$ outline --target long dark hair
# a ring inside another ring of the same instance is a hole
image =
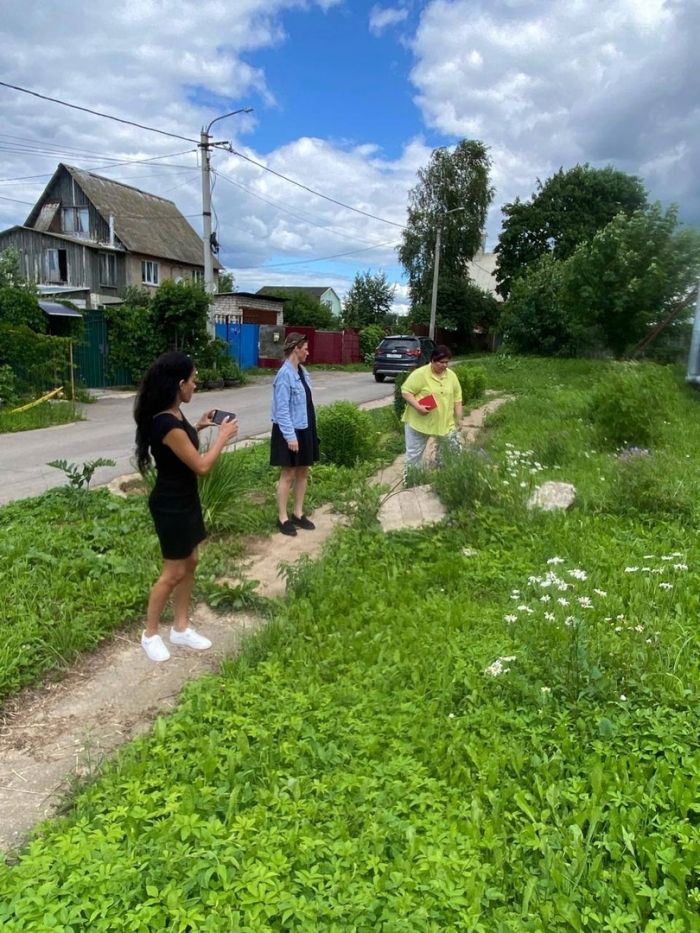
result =
[[[137,393],[134,406],[134,416],[136,423],[136,460],[139,471],[143,474],[151,462],[149,450],[149,439],[153,415],[171,408],[176,399],[181,382],[189,380],[195,368],[192,359],[182,352],[173,351],[162,354],[149,368],[145,374]]]

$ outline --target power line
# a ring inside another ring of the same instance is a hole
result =
[[[122,166],[131,165],[139,165],[156,161],[160,159],[193,152],[196,150],[187,150],[182,152],[136,160],[113,161],[107,164],[92,166],[90,170],[84,169],[80,169],[89,173],[98,170],[102,171]],[[51,172],[27,176],[20,176],[3,179],[0,179],[0,184],[8,184],[18,181],[22,181],[45,178],[49,178],[55,173]],[[190,166],[173,163],[164,163],[153,167],[162,168],[173,168],[186,169],[192,171],[196,170],[196,166]]]
[[[44,95],[37,92],[2,81],[0,81],[0,85],[35,97],[44,100],[104,118],[127,125],[133,126],[144,130],[179,139],[192,143],[198,144],[197,140],[186,137],[149,126],[77,105],[55,98]]]
[[[306,264],[325,261],[346,256],[354,255],[380,248],[389,246],[396,247],[398,244],[392,241],[364,248],[326,256],[317,258],[270,264],[261,266],[237,267],[235,268],[254,269],[259,269],[263,271],[274,268]]]
[[[336,199],[322,193],[266,166],[247,156],[231,148],[231,153],[260,168],[312,194],[351,211],[381,222],[405,229],[405,225],[387,219],[344,203]]]
[[[16,203],[25,204],[32,206],[34,202],[28,202],[21,200],[16,199],[3,196],[0,196],[0,199],[8,201],[11,201]]]
[[[213,174],[257,199],[300,220],[304,223],[310,224],[319,228],[333,232],[336,235],[353,241],[370,245],[367,241],[340,231],[335,227],[331,225],[318,223],[306,215],[292,210],[276,201],[265,198],[249,188],[235,181],[217,170],[212,170]]]

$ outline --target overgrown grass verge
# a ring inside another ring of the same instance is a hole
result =
[[[96,783],[79,795],[71,818],[48,826],[13,868],[0,869],[0,919],[8,931],[48,928],[130,931],[171,930],[388,931],[684,931],[697,929],[700,900],[700,758],[697,739],[700,638],[698,627],[698,544],[687,515],[610,508],[607,488],[620,460],[591,446],[594,428],[582,413],[599,371],[594,365],[518,361],[506,387],[519,398],[492,418],[483,455],[471,455],[467,480],[459,478],[457,461],[435,482],[453,503],[450,523],[435,529],[384,535],[370,526],[351,528],[332,539],[326,558],[289,572],[290,600],[222,675],[191,684],[175,714],[156,722],[152,735],[132,744]],[[692,502],[700,492],[698,399],[679,390],[680,421],[668,426],[663,468],[671,483],[683,479]],[[554,477],[578,483],[579,503],[567,514],[530,513],[523,506],[533,483]],[[533,452],[558,425],[567,433],[543,463]]]
[[[67,401],[49,401],[22,412],[13,412],[0,408],[0,433],[13,433],[83,420],[79,409],[74,403]]]
[[[84,651],[95,647],[115,631],[143,617],[149,588],[159,572],[160,555],[144,495],[120,500],[103,490],[88,491],[63,488],[0,508],[0,589],[4,597],[0,659],[0,702],[50,672],[61,672]],[[237,567],[245,553],[241,535],[272,533],[276,524],[275,487],[278,471],[269,468],[269,446],[265,443],[224,455],[203,485],[202,502],[211,537],[203,548],[195,595],[212,601],[214,608],[240,608],[254,601],[246,588],[224,593],[214,580]],[[310,510],[327,501],[346,512],[358,498],[368,476],[383,462],[394,457],[400,448],[391,409],[368,412],[379,440],[373,452],[376,459],[351,468],[317,465],[312,472],[307,502]]]

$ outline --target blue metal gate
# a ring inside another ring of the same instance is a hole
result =
[[[258,365],[259,329],[259,324],[245,324],[230,322],[223,322],[215,324],[216,337],[223,339],[229,346],[229,352],[231,356],[238,364],[242,370],[248,369]]]

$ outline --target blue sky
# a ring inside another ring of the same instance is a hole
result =
[[[390,3],[361,3],[345,0],[131,0],[64,1],[50,18],[41,0],[9,1],[0,24],[4,81],[191,138],[220,113],[249,106],[255,111],[217,124],[216,139],[229,139],[236,151],[331,198],[382,218],[377,221],[309,193],[233,154],[221,151],[212,156],[216,176],[213,198],[222,259],[243,291],[269,284],[332,285],[342,297],[358,271],[383,271],[396,287],[396,308],[406,307],[406,286],[395,256],[411,188],[434,147],[477,137],[489,147],[495,198],[487,223],[488,246],[497,242],[503,202],[531,196],[537,181],[579,162],[615,166],[642,177],[653,199],[679,203],[684,221],[700,224],[700,78],[693,38],[700,33],[700,5],[694,0],[403,0]],[[0,88],[0,229],[23,221],[60,160],[173,199],[199,231],[201,222],[200,175],[194,146]]]

